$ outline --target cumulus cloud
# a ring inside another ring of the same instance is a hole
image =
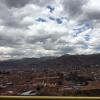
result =
[[[100,34],[99,36],[100,28],[99,30],[100,24],[100,10],[99,6],[100,6],[99,0],[0,0],[0,58],[1,60],[17,58],[31,57],[52,56],[58,56],[64,54],[85,54],[100,53]]]

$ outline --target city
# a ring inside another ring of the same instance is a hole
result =
[[[42,98],[43,96],[52,97],[54,96],[59,98],[60,97],[100,97],[100,0],[0,0],[0,97],[4,97],[8,96],[15,97],[37,97],[35,96]]]
[[[40,71],[32,69],[33,70],[23,71],[14,70],[6,71],[1,71],[0,74],[0,95],[3,96],[99,96],[100,94],[100,70],[96,69],[89,71],[88,71],[84,69],[84,71],[82,70],[73,70],[65,72],[64,71],[60,72],[46,69],[44,71]]]

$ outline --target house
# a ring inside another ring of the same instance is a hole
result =
[[[28,90],[30,91],[26,91],[20,94],[22,96],[33,96],[37,95],[37,92],[36,91]]]
[[[33,86],[35,86],[39,84],[45,87],[55,87],[57,85],[58,77],[45,77],[41,78],[37,78],[33,80]]]
[[[6,85],[0,84],[0,88],[2,89],[8,87]]]

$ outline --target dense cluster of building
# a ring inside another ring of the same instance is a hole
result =
[[[5,95],[10,95],[15,96],[13,95],[20,96],[55,96],[99,96],[100,94],[100,70],[98,69],[93,69],[95,70],[90,70],[82,71],[80,70],[64,71],[61,72],[48,70],[40,71],[33,71],[35,70],[27,71],[20,71],[16,70],[6,71],[1,71],[0,74],[0,95],[4,96]]]

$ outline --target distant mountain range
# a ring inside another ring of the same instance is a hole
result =
[[[95,67],[93,68],[98,67],[100,67],[100,54],[94,54],[90,55],[63,55],[59,57],[53,57],[47,56],[49,57],[32,58],[27,58],[12,60],[14,59],[4,61],[0,61],[0,69],[17,69],[22,70],[35,68],[40,69],[44,69],[48,68],[55,69],[68,69],[75,68],[79,68],[86,67],[84,68]]]

